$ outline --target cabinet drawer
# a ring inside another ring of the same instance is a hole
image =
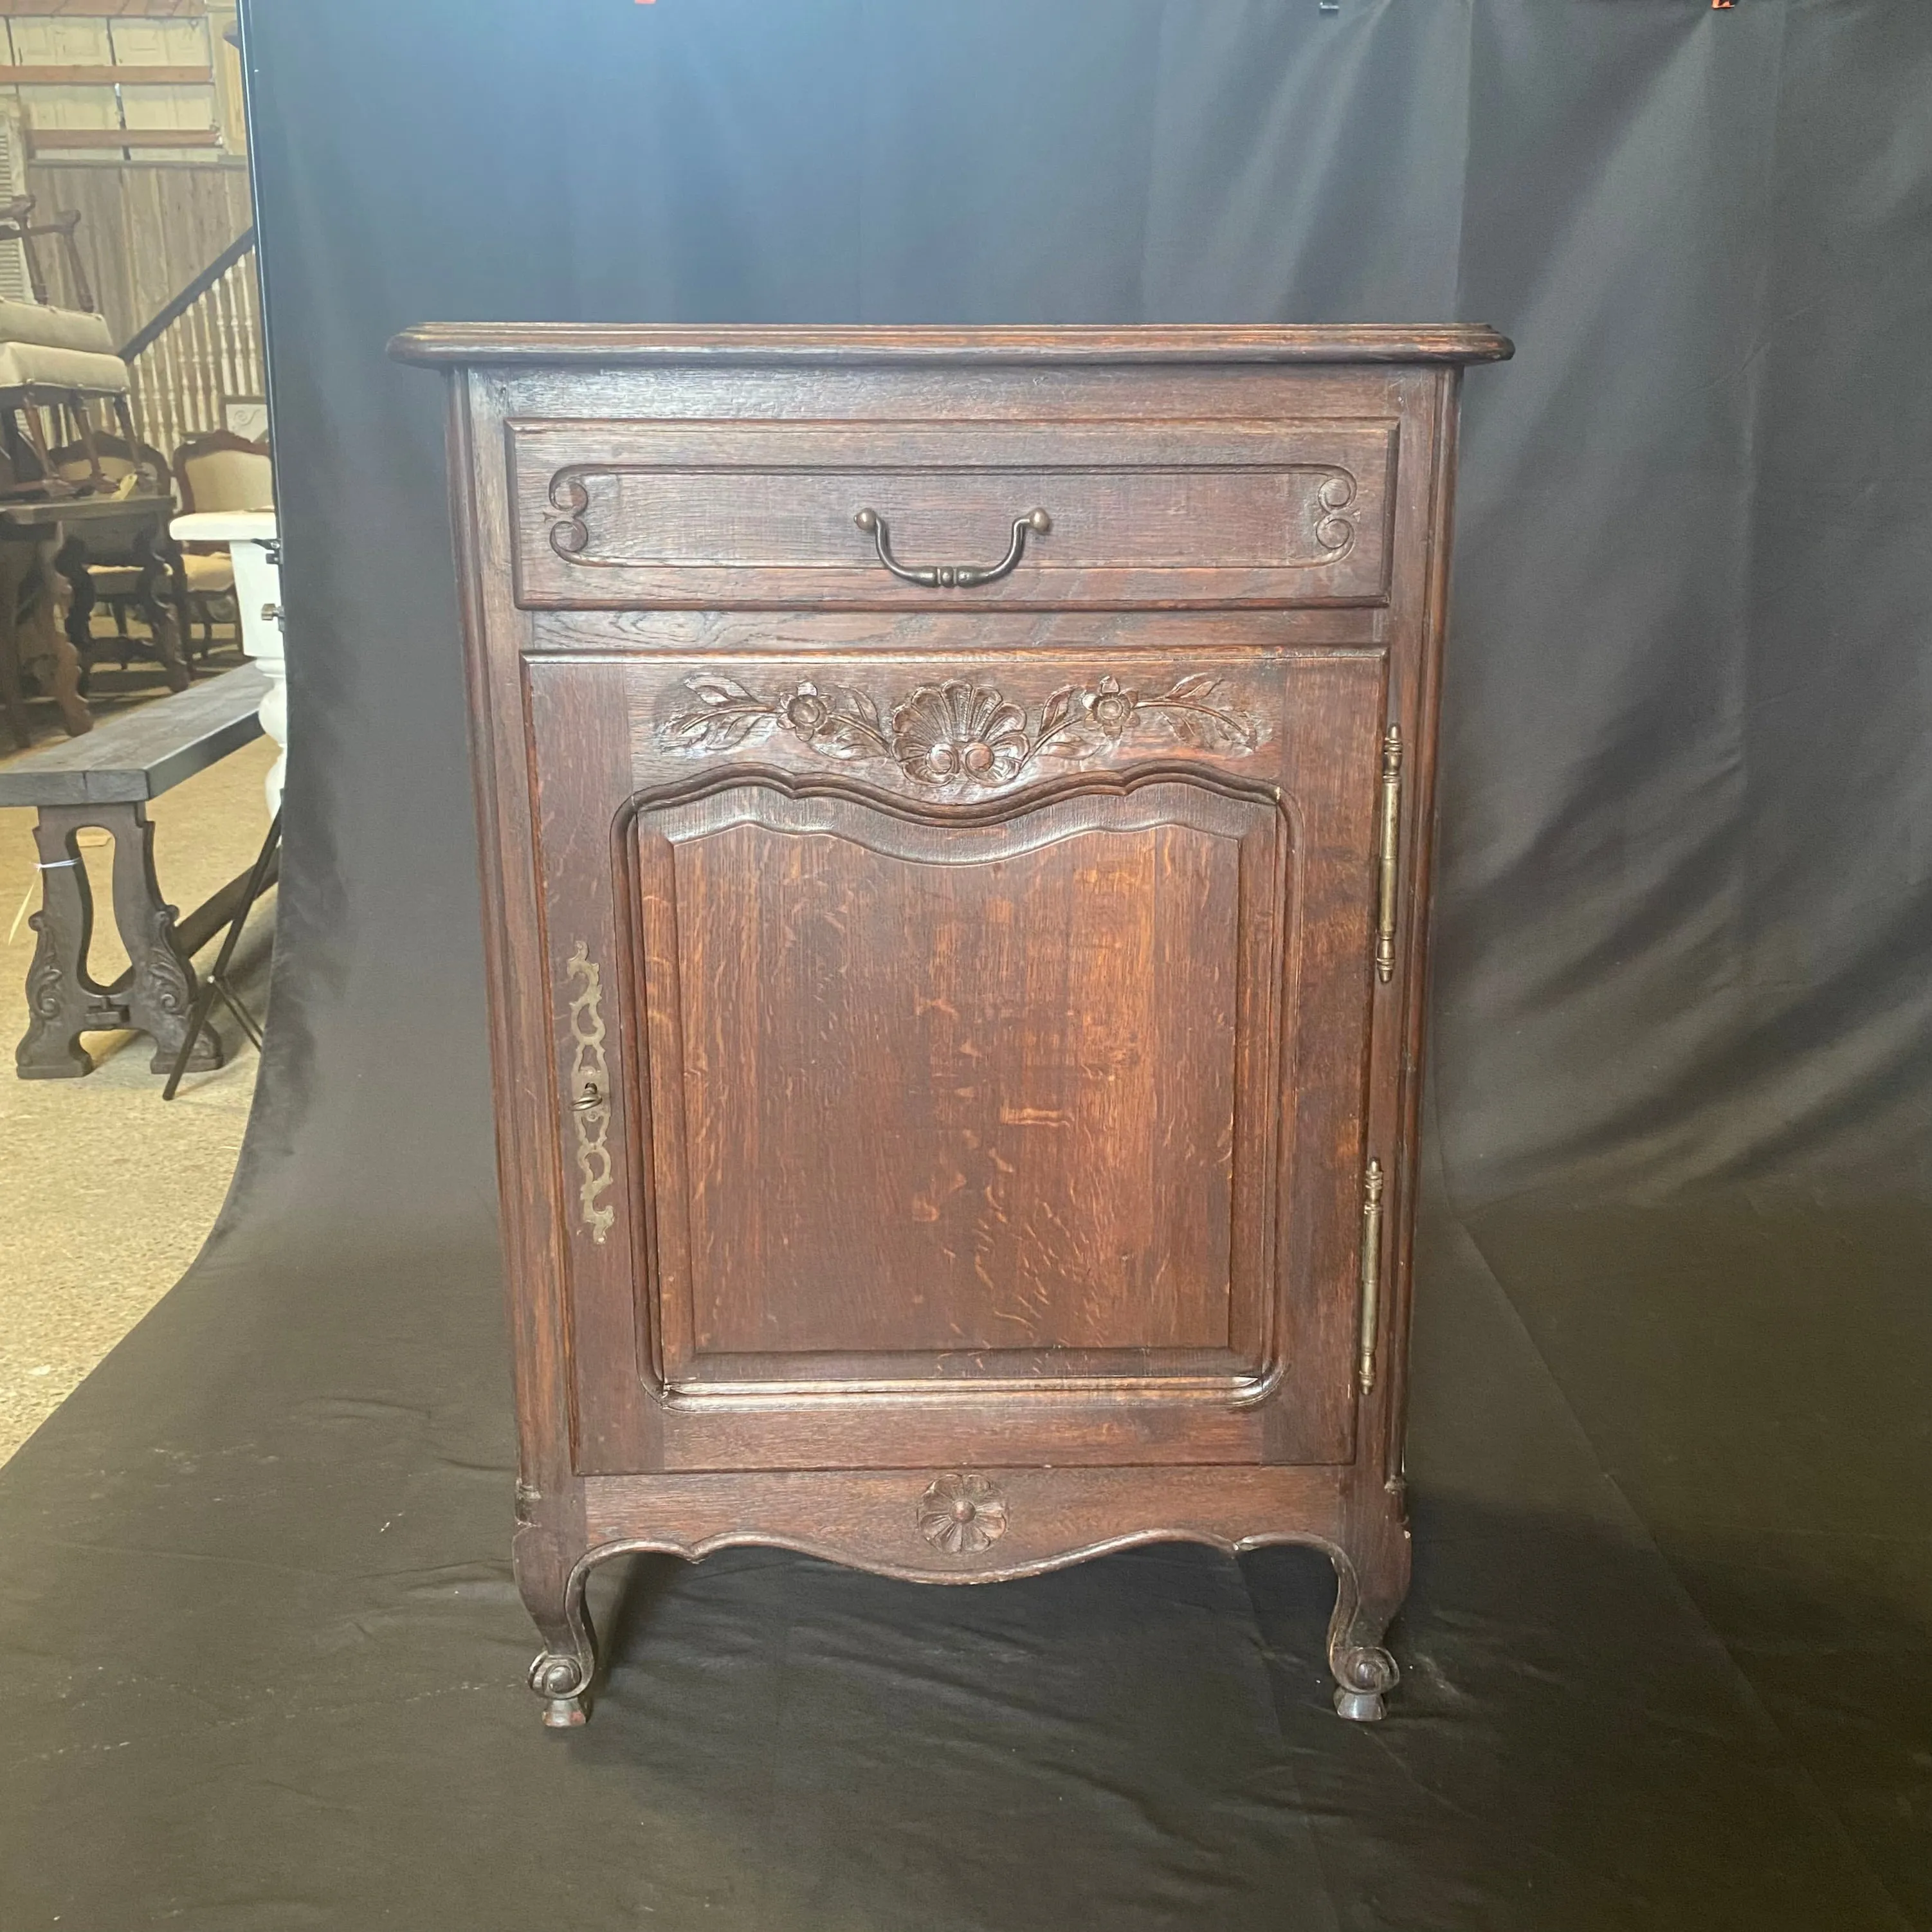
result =
[[[1397,437],[1394,421],[868,423],[520,420],[508,425],[518,600],[526,608],[873,607],[893,608],[1268,606],[1377,604],[1386,601]]]

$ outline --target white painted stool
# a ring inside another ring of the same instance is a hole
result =
[[[172,520],[170,533],[180,543],[227,544],[233,562],[236,596],[240,614],[242,649],[268,676],[270,685],[259,712],[264,730],[282,749],[265,783],[266,796],[272,818],[280,808],[286,760],[286,662],[281,616],[278,524],[273,511],[214,511],[184,514]]]

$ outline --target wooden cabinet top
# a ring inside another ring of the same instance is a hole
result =
[[[1486,326],[1201,326],[934,327],[533,324],[529,323],[424,323],[395,337],[390,352],[399,360],[425,364],[1468,364],[1505,360],[1514,352],[1511,342]]]

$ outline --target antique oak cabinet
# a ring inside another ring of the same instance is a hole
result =
[[[1510,346],[1483,328],[722,328],[429,326],[399,338],[394,352],[448,371],[454,508],[484,866],[497,1117],[521,1442],[514,1565],[544,1646],[530,1674],[551,1724],[582,1722],[596,1661],[584,1581],[609,1556],[767,1544],[934,1582],[1011,1580],[1155,1538],[1320,1548],[1340,1580],[1328,1648],[1345,1717],[1378,1717],[1397,1670],[1382,1640],[1409,1576],[1400,1454],[1435,739],[1459,377]]]

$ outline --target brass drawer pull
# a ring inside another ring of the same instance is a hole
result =
[[[885,519],[871,507],[860,508],[854,520],[860,530],[874,536],[879,561],[897,578],[928,588],[975,588],[994,582],[1012,572],[1023,556],[1028,531],[1043,535],[1052,530],[1052,519],[1043,508],[1036,508],[1015,520],[1009,551],[998,564],[985,567],[945,566],[914,568],[903,566],[890,554],[889,529]]]

